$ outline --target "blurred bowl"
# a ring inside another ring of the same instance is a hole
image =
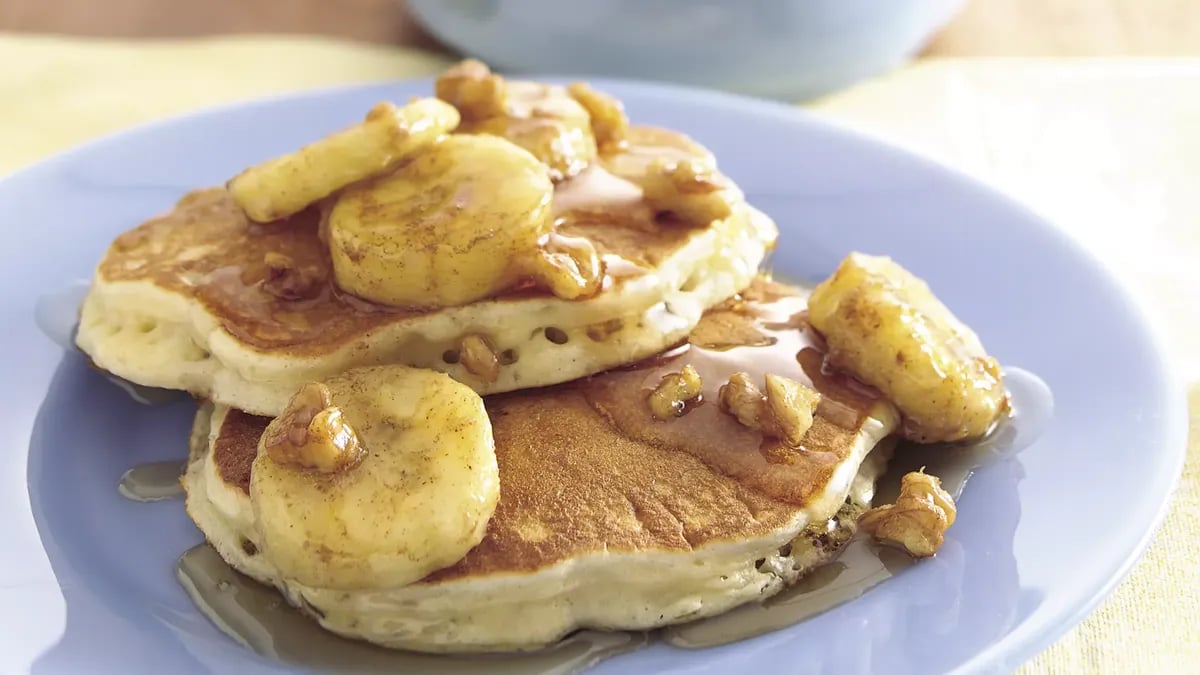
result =
[[[965,0],[593,0],[586,2],[563,2],[559,0],[408,0],[408,5],[416,19],[446,44],[485,61],[500,70],[639,78],[700,85],[760,96],[799,100],[819,95],[896,66],[915,52],[959,10]]]

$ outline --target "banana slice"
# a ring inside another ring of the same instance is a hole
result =
[[[905,415],[904,436],[918,442],[955,441],[983,436],[1009,404],[997,361],[987,355],[978,337],[933,295],[925,283],[888,258],[853,253],[843,261],[833,275],[815,288],[808,301],[809,323],[826,337],[831,364],[880,389]]]
[[[310,204],[350,184],[379,174],[419,149],[453,130],[461,119],[455,107],[437,99],[424,98],[399,108],[390,103],[380,103],[369,112],[365,121],[302,148],[297,152],[269,160],[246,170],[229,181],[228,188],[234,200],[253,221],[267,222],[297,213]]]
[[[324,382],[306,385],[263,435],[252,470],[251,499],[262,552],[284,577],[312,587],[343,590],[394,587],[410,583],[457,561],[481,541],[498,499],[499,479],[491,428],[481,397],[440,372],[394,366],[354,369]]]
[[[500,136],[524,148],[548,166],[552,180],[560,181],[578,174],[597,158],[597,144],[589,111],[565,87],[534,82],[505,80],[494,74],[482,62],[467,60],[450,69],[436,80],[435,89],[438,97],[457,106],[463,117],[460,132]]]
[[[328,216],[329,242],[336,282],[342,288],[367,299],[394,306],[427,307],[462,305],[513,286],[529,267],[541,240],[552,228],[550,209],[553,187],[544,165],[524,150],[503,139],[490,136],[453,134],[430,146],[390,176],[342,192]]]

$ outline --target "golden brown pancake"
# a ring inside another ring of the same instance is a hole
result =
[[[150,281],[164,290],[191,295],[218,318],[222,328],[247,345],[262,351],[284,350],[294,354],[321,354],[378,327],[437,310],[410,310],[380,305],[338,291],[331,283],[330,261],[318,234],[319,213],[313,208],[285,220],[267,224],[251,223],[222,187],[190,192],[167,214],[157,217],[118,237],[97,271],[106,282]],[[611,279],[648,273],[695,234],[688,226],[661,226],[643,203],[607,205],[602,213],[580,208],[564,215],[563,234],[588,237],[610,261]],[[303,274],[313,280],[311,298],[298,284],[272,293],[271,271],[262,259],[267,252],[281,253],[294,261]],[[552,297],[545,290],[530,287],[513,289],[496,300],[501,303],[536,297]]]
[[[101,368],[142,385],[185,389],[215,401],[259,413],[275,415],[298,385],[357,366],[392,363],[443,370],[483,394],[557,383],[645,357],[684,337],[705,309],[745,287],[777,234],[773,222],[743,203],[731,217],[698,228],[648,206],[639,187],[597,164],[555,187],[554,204],[558,233],[590,239],[608,270],[601,292],[587,300],[565,301],[527,283],[498,296],[459,307],[422,310],[382,306],[339,291],[332,282],[331,263],[320,234],[321,212],[316,206],[277,223],[251,223],[222,188],[200,190],[184,196],[173,210],[119,236],[102,259],[84,308],[77,342]],[[695,143],[671,131],[644,129],[632,134],[635,143],[609,158],[616,172],[634,172],[654,157],[678,155]],[[475,333],[485,334],[501,360],[500,374],[493,381],[466,370],[453,353],[463,336]],[[267,253],[281,254],[293,263],[286,271],[266,264]]]
[[[852,481],[868,451],[896,425],[896,412],[873,390],[846,377],[823,374],[820,346],[803,331],[804,295],[778,283],[758,282],[749,291],[708,312],[685,345],[627,368],[552,387],[485,397],[500,473],[500,499],[483,541],[458,562],[409,586],[348,593],[302,587],[278,576],[257,548],[248,491],[249,467],[268,419],[217,407],[207,445],[192,462],[186,478],[189,513],[230,564],[263,581],[278,585],[294,604],[309,608],[329,630],[387,645],[429,651],[518,649],[543,645],[579,627],[640,629],[706,616],[778,591],[832,552],[828,534],[847,528],[829,523],[846,501]],[[738,370],[759,379],[768,372],[812,384],[823,395],[814,423],[797,449],[742,425],[716,405],[716,389]],[[704,380],[704,394],[680,417],[663,422],[651,417],[646,397],[665,373],[678,371],[685,363],[695,366]],[[203,413],[197,425],[210,424]]]

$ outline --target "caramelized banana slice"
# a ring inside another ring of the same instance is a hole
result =
[[[463,119],[460,132],[500,136],[526,149],[549,167],[551,178],[557,182],[579,173],[597,157],[597,145],[588,110],[562,86],[524,81],[507,81],[494,74],[481,62],[468,60],[453,67],[436,80],[435,89],[438,97],[458,107]]]
[[[312,587],[346,590],[395,587],[410,583],[457,561],[480,542],[498,501],[499,479],[490,423],[479,395],[440,372],[394,366],[354,369],[320,384],[307,384],[263,435],[252,470],[250,493],[262,552],[284,577]]]
[[[905,415],[904,436],[918,442],[955,441],[983,436],[1009,404],[997,362],[987,355],[977,336],[964,325],[932,294],[925,283],[889,259],[853,253],[844,260],[832,276],[816,287],[809,299],[809,322],[826,337],[831,364],[880,389]]]
[[[368,114],[365,121],[302,148],[297,152],[272,159],[244,171],[229,181],[228,188],[234,200],[253,221],[266,222],[288,216],[350,184],[381,173],[402,159],[451,131],[458,125],[460,116],[455,108],[436,98],[417,99],[401,109],[387,102],[376,105]]]
[[[543,236],[551,230],[550,208],[553,189],[544,165],[526,151],[505,140],[491,136],[455,134],[433,144],[392,174],[371,183],[352,187],[339,196],[329,216],[329,241],[335,279],[340,287],[367,299],[394,306],[428,307],[460,305],[491,295],[516,283],[529,266]]]

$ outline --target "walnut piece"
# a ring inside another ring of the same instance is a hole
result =
[[[499,374],[499,361],[494,351],[486,339],[479,335],[468,335],[460,341],[460,361],[467,371],[488,382],[495,382]]]
[[[581,104],[590,116],[593,134],[601,151],[609,151],[619,149],[626,144],[629,128],[629,121],[622,103],[611,95],[594,89],[585,82],[576,82],[568,86],[569,95]]]
[[[466,123],[507,114],[508,95],[506,82],[500,76],[493,74],[485,64],[477,60],[467,59],[455,65],[438,77],[435,83],[435,95],[440,99],[455,106]]]
[[[341,409],[332,405],[329,389],[318,383],[308,383],[299,389],[289,402],[283,413],[269,424],[262,437],[262,441],[266,455],[279,464],[293,466],[302,470],[331,473],[347,470],[361,462],[365,451],[354,429],[348,424]]]
[[[587,336],[594,341],[600,342],[604,341],[617,332],[623,329],[624,325],[624,320],[620,318],[609,319],[609,320],[588,325],[586,332]]]
[[[748,373],[738,372],[731,376],[727,383],[720,388],[719,393],[720,404],[723,409],[734,416],[742,425],[755,429],[762,429],[759,419],[763,408],[764,396],[754,383],[750,379]]]
[[[318,294],[324,279],[318,270],[301,268],[288,256],[273,251],[265,253],[264,260],[266,275],[262,283],[263,290],[281,299],[292,301],[312,298]]]
[[[657,210],[670,212],[686,223],[704,225],[731,216],[735,202],[739,197],[736,188],[725,178],[698,159],[668,161],[659,159],[650,165],[642,181],[642,187],[647,201]]]
[[[900,495],[895,503],[874,508],[867,511],[858,520],[859,527],[880,541],[901,547],[914,557],[928,557],[934,555],[943,543],[945,532],[956,520],[956,508],[952,498],[942,487],[938,478],[921,472],[910,472],[902,478]]]
[[[820,400],[820,394],[799,382],[780,376],[769,374],[765,377],[766,393],[761,392],[746,372],[738,372],[731,376],[727,384],[723,385],[719,391],[720,404],[725,411],[735,416],[740,423],[749,428],[760,430],[766,435],[778,438],[793,447],[799,446],[803,437],[813,423],[813,415]]]
[[[534,265],[534,276],[557,297],[570,300],[591,296],[600,290],[604,275],[604,269],[594,245],[586,238],[550,233],[541,244]]]
[[[700,396],[702,388],[702,381],[698,373],[692,365],[686,365],[677,373],[671,373],[663,377],[657,387],[649,396],[648,400],[651,411],[655,418],[664,420],[680,416],[685,412],[687,403],[696,399]]]
[[[804,435],[813,424],[813,416],[821,395],[814,390],[794,380],[768,373],[765,377],[765,402],[774,431],[789,445],[794,447],[799,445]]]

